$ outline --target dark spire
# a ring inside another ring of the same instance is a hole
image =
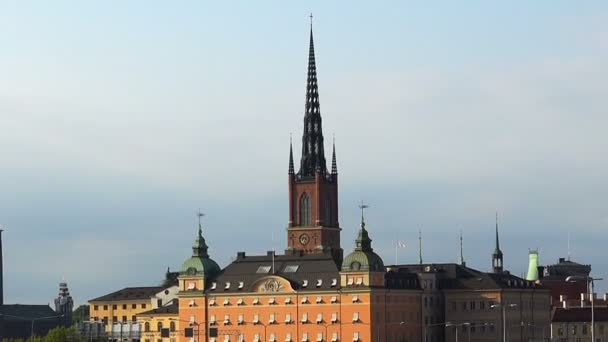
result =
[[[201,219],[204,215],[204,214],[200,212],[200,209],[197,215],[198,217],[198,233],[197,237],[194,242],[192,249],[193,249],[193,256],[196,256],[205,258],[209,258],[208,251],[208,247],[204,238],[202,234],[202,228]]]
[[[334,176],[335,175],[338,173],[337,170],[337,165],[335,147],[335,137],[334,137],[332,145],[332,168],[331,172]]]
[[[311,23],[309,52],[308,71],[305,110],[303,135],[302,140],[302,153],[300,169],[298,173],[302,177],[313,176],[318,172],[324,174],[327,172],[326,159],[325,161],[321,118],[319,100],[313,36],[312,27]]]
[[[498,215],[496,212],[495,238],[495,249],[493,254],[492,255],[492,260],[493,272],[495,273],[499,273],[503,271],[503,254],[499,246],[498,222]]]
[[[3,290],[3,264],[2,245],[2,235],[3,229],[2,231],[2,226],[0,226],[0,305],[1,307],[4,303]]]
[[[295,171],[294,171],[293,152],[292,146],[292,142],[291,133],[290,136],[290,144],[289,159],[288,174],[293,175]]]

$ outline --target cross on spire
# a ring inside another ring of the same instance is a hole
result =
[[[199,232],[202,230],[202,226],[201,221],[202,217],[206,216],[205,215],[205,214],[201,212],[200,207],[197,213],[198,220],[198,224]]]
[[[311,12],[310,15],[309,14],[311,28],[312,30],[313,15]]]

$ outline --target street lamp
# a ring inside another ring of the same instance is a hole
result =
[[[173,318],[169,318],[170,321],[175,321],[188,323],[197,327],[197,342],[200,342],[200,323],[195,322],[197,321],[183,320]]]
[[[494,304],[490,306],[491,309],[500,308],[502,309],[502,317],[503,321],[502,324],[503,338],[503,342],[507,342],[507,335],[506,337],[507,332],[506,325],[506,308],[510,308],[517,307],[517,304],[504,304],[506,305],[500,304]]]
[[[446,327],[453,326],[455,329],[455,342],[458,342],[458,327],[463,326],[468,326],[470,327],[471,323],[467,322],[456,324],[458,323],[449,322],[445,322],[447,323],[444,323]],[[470,329],[469,330],[469,341],[470,339]]]
[[[591,341],[595,342],[595,335],[594,322],[595,324],[594,315],[594,281],[597,280],[603,280],[603,278],[584,277],[578,276],[569,276],[564,280],[567,282],[574,282],[584,280],[588,282],[590,282],[591,288],[590,300],[591,302]]]

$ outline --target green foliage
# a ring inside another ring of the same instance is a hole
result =
[[[90,320],[90,316],[89,311],[90,309],[88,305],[81,305],[73,311],[73,316],[72,314],[73,319],[73,323],[76,324]]]

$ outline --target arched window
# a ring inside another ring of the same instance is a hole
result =
[[[176,325],[174,321],[171,321],[170,324],[170,331],[173,332],[176,330]]]
[[[150,332],[150,324],[149,322],[145,322],[144,327],[144,331],[146,332]]]
[[[300,225],[304,226],[311,225],[310,221],[311,221],[310,217],[311,213],[310,202],[310,198],[307,193],[303,193],[300,200]]]
[[[163,326],[162,322],[158,322],[157,325],[157,331],[161,332],[160,331],[162,330]]]

